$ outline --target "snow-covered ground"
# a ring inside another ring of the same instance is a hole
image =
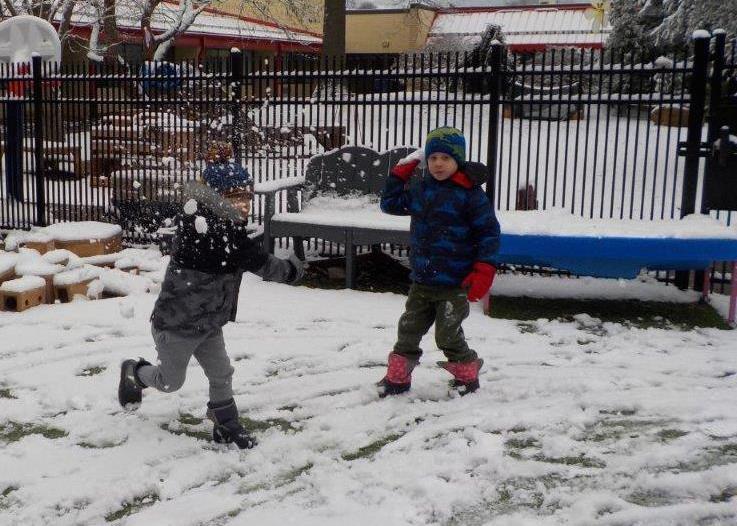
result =
[[[224,329],[235,372],[236,400],[262,443],[254,450],[242,452],[214,445],[205,439],[211,429],[204,417],[207,388],[203,373],[193,360],[185,387],[174,395],[146,392],[141,409],[124,412],[116,402],[118,364],[128,356],[155,359],[148,321],[155,294],[34,308],[22,314],[0,313],[0,524],[17,525],[242,525],[529,525],[737,524],[737,439],[735,333],[711,329],[639,328],[599,321],[582,312],[573,322],[553,320],[521,321],[485,318],[477,306],[464,326],[470,343],[486,361],[479,392],[461,399],[448,395],[447,374],[433,363],[442,357],[429,334],[423,344],[427,355],[417,370],[412,392],[380,401],[372,385],[382,374],[405,298],[394,294],[317,290],[266,283],[249,274],[243,282],[237,321]],[[541,296],[646,298],[682,302],[694,301],[694,295],[652,282],[503,276],[495,284],[496,293]]]

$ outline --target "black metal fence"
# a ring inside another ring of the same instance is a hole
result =
[[[488,55],[464,52],[403,56],[390,61],[354,58],[347,62],[309,57],[252,61],[237,52],[223,62],[127,65],[67,64],[51,69],[37,61],[23,68],[5,66],[0,72],[2,121],[3,175],[0,185],[0,228],[24,228],[57,221],[93,219],[121,221],[131,242],[146,241],[179,201],[178,186],[202,173],[207,146],[214,140],[230,140],[236,148],[236,156],[260,183],[301,174],[311,156],[348,143],[383,150],[399,145],[420,146],[429,130],[445,125],[461,128],[468,139],[468,158],[487,163],[495,179],[493,196],[499,210],[562,207],[580,216],[650,220],[677,217],[699,208],[702,193],[698,183],[703,154],[702,135],[707,85],[721,84],[735,73],[734,47],[721,54],[722,68],[711,67],[720,60],[719,51],[709,54],[707,40],[690,56],[662,57],[653,62],[597,51],[554,50],[543,54],[513,54],[495,46]],[[262,221],[262,203],[254,203],[253,222]],[[730,214],[717,216],[729,222]]]

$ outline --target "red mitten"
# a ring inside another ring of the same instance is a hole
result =
[[[473,266],[473,270],[466,276],[461,285],[463,288],[468,289],[467,296],[470,302],[474,302],[479,300],[490,290],[496,271],[496,267],[490,264],[481,262],[476,262]]]
[[[398,164],[393,167],[390,173],[396,177],[397,177],[405,183],[411,178],[415,168],[422,162],[418,159],[413,161],[402,164]]]

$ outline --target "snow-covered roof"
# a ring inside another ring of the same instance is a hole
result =
[[[606,25],[599,31],[594,21],[586,16],[586,10],[579,7],[561,7],[498,9],[439,12],[429,32],[429,40],[452,36],[463,36],[480,38],[487,26],[491,24],[496,24],[502,27],[508,46],[529,46],[602,45],[608,37],[612,26]]]
[[[304,31],[282,27],[267,22],[214,11],[205,11],[200,13],[185,34],[189,35],[204,36],[231,37],[235,39],[252,39],[274,41],[298,42],[308,44],[319,44],[323,41],[320,37]],[[124,30],[140,30],[142,3],[134,0],[118,1],[116,12],[118,28]],[[178,17],[178,4],[162,2],[154,12],[151,28],[155,32],[162,32],[170,28]],[[91,25],[94,19],[92,14],[87,6],[81,5],[75,12],[72,19],[72,26],[84,26]]]
[[[200,13],[188,30],[187,34],[195,34],[227,36],[242,38],[283,41],[300,41],[298,42],[319,44],[323,41],[320,37],[298,30],[279,27],[273,24],[221,13],[204,11]],[[163,29],[167,27],[166,18],[176,15],[177,6],[173,4],[163,4],[165,10],[169,11],[165,16],[155,17],[154,29]]]

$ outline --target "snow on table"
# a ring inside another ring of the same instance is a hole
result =
[[[574,215],[566,210],[557,208],[548,210],[532,211],[511,211],[497,212],[502,234],[581,237],[672,238],[682,239],[699,238],[737,239],[737,228],[726,226],[708,215],[694,214],[679,220],[664,220],[646,221],[599,218],[588,218]],[[310,199],[299,213],[280,213],[273,216],[273,220],[308,224],[410,231],[410,217],[385,214],[380,210],[378,197],[373,195],[342,197],[322,195]]]
[[[254,191],[260,193],[266,193],[293,186],[298,186],[305,183],[306,180],[304,176],[294,176],[292,177],[286,177],[272,180],[255,182],[254,187]]]
[[[342,198],[323,195],[312,198],[299,213],[285,213],[275,214],[271,220],[286,221],[293,223],[307,223],[311,224],[396,230],[409,232],[410,220],[409,216],[394,216],[381,212],[377,196],[371,195],[358,196],[349,198]]]
[[[503,233],[522,235],[531,235],[587,237],[663,238],[691,239],[696,238],[737,239],[737,228],[726,226],[707,215],[695,214],[687,216],[682,219],[644,221],[601,218],[588,218],[572,215],[569,211],[561,209],[551,209],[539,211],[508,211],[496,213]]]

